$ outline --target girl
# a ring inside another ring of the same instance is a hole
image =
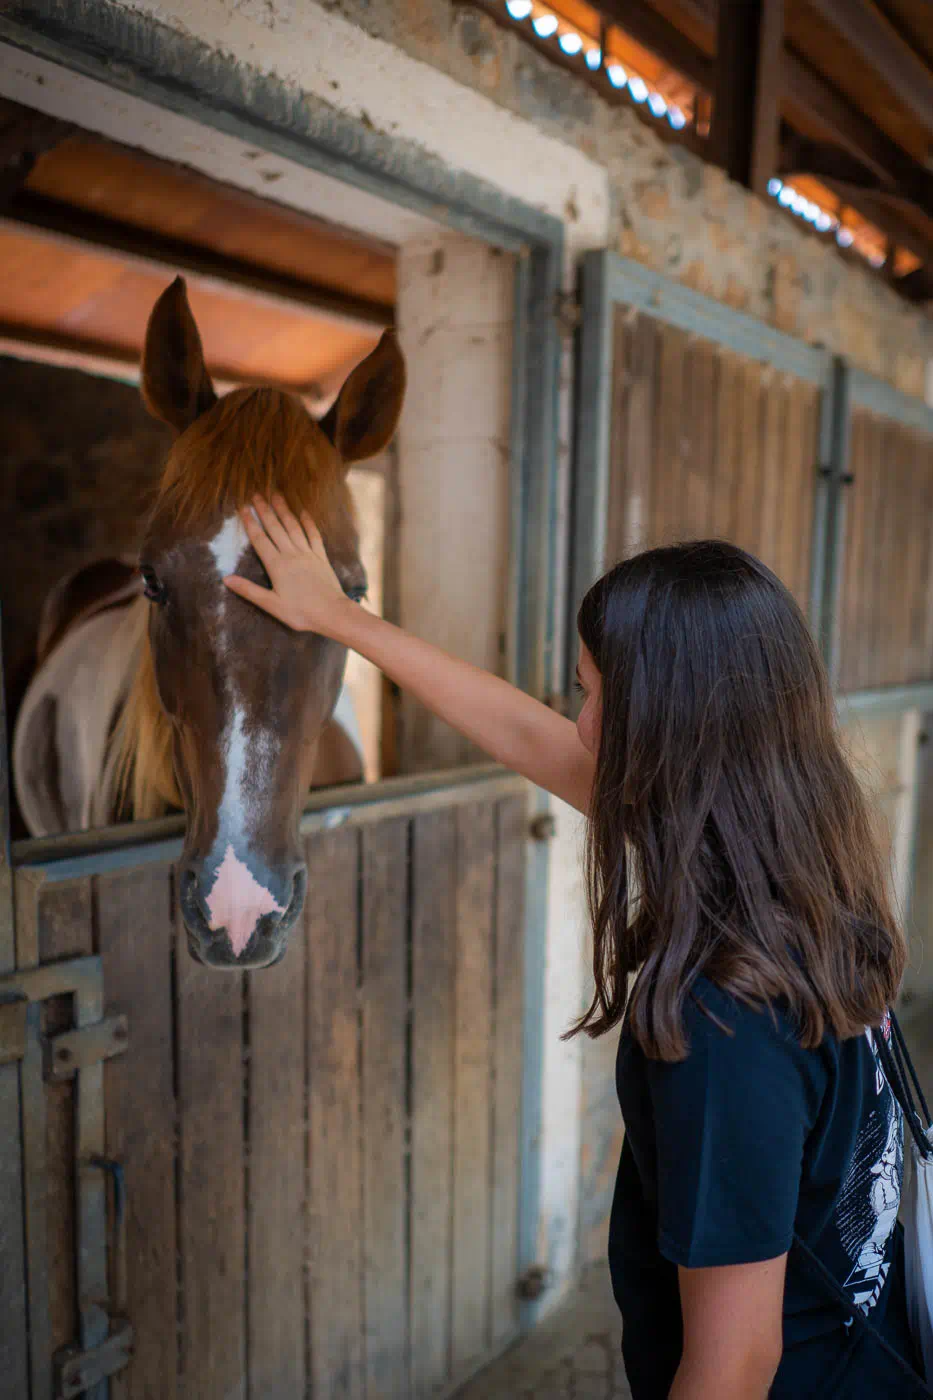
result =
[[[877,1057],[905,963],[905,944],[892,914],[863,796],[840,750],[827,678],[803,618],[784,586],[760,563],[731,544],[706,542],[649,551],[621,563],[593,586],[580,606],[578,681],[584,700],[576,725],[507,684],[374,617],[343,595],[314,522],[277,499],[242,517],[272,589],[232,576],[226,585],[296,630],[313,630],[359,652],[497,760],[588,815],[587,871],[594,939],[595,996],[575,1029],[597,1036],[621,1024],[616,1082],[626,1129],[610,1228],[609,1251],[614,1292],[623,1316],[623,1353],[634,1400],[737,1400],[926,1395],[907,1324],[902,1235],[896,1220],[904,1162],[902,1120]]]

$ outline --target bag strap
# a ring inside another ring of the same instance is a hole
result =
[[[844,1308],[851,1322],[861,1334],[874,1340],[881,1349],[903,1374],[911,1379],[917,1388],[916,1394],[933,1397],[933,1391],[905,1358],[896,1351],[846,1293],[833,1274],[795,1232],[793,1242],[798,1254],[813,1276],[818,1278]]]
[[[893,1011],[890,1011],[891,1041],[890,1046],[881,1031],[873,1033],[884,1072],[894,1096],[901,1108],[919,1154],[924,1159],[933,1157],[933,1146],[927,1133],[931,1123],[930,1111],[924,1096],[899,1023]]]

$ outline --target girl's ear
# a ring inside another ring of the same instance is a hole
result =
[[[402,407],[406,384],[406,369],[395,331],[386,330],[375,350],[351,372],[333,405],[319,425],[330,440],[346,465],[375,456],[387,446],[395,432]]]
[[[142,364],[141,389],[143,399],[150,413],[181,433],[218,400],[206,368],[201,340],[187,297],[185,280],[179,276],[160,296],[151,313],[147,328]]]

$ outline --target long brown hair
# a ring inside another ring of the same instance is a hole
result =
[[[744,1002],[760,1006],[784,999],[806,1047],[817,1047],[828,1028],[843,1038],[878,1024],[896,995],[906,960],[905,942],[889,903],[884,867],[865,798],[842,753],[828,678],[802,614],[786,588],[762,563],[731,544],[707,541],[648,551],[618,564],[589,590],[578,612],[578,630],[602,677],[602,721],[587,841],[587,884],[594,935],[595,995],[576,1028],[597,1037],[626,1017],[633,1036],[648,1055],[670,1061],[687,1054],[682,1011],[701,974]]]

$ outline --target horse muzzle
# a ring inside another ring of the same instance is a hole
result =
[[[290,931],[302,912],[307,886],[307,867],[300,861],[274,873],[259,873],[228,846],[221,861],[188,860],[179,871],[179,900],[191,955],[205,966],[231,971],[257,969],[273,965],[284,956]]]

